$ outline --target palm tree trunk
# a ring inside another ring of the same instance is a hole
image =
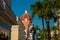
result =
[[[42,20],[43,30],[44,28],[44,18],[42,16]]]
[[[46,37],[44,33],[44,40],[46,40]]]
[[[48,34],[48,40],[51,40],[50,29],[49,22],[49,18],[46,19],[47,24],[47,28]]]
[[[42,16],[42,21],[43,29],[41,30],[44,30],[44,18]],[[44,36],[44,40],[46,40],[45,33],[43,34]]]

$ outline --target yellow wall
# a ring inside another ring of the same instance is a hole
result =
[[[19,28],[18,27],[20,26],[16,25],[12,25],[11,32],[11,40],[18,40],[18,34]]]

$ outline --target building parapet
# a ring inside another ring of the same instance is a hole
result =
[[[15,22],[14,24],[16,24],[16,15],[14,13],[11,8],[6,2],[6,1],[1,2],[1,0],[0,1],[0,15],[2,11],[3,12],[5,12],[2,14],[6,14],[13,22]]]

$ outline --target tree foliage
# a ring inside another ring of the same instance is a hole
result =
[[[32,15],[31,13],[32,17],[36,14],[37,14],[38,18],[42,18],[43,20],[42,19],[42,23],[44,23],[43,21],[44,21],[43,17],[44,18],[46,19],[47,26],[48,38],[50,40],[50,36],[49,38],[50,34],[50,29],[49,22],[51,18],[56,18],[57,17],[55,13],[56,13],[56,12],[60,7],[60,3],[59,5],[60,0],[45,0],[42,2],[38,1],[34,4],[31,5]],[[44,24],[43,24],[43,28],[44,28]],[[55,12],[55,10],[56,10],[56,11]]]

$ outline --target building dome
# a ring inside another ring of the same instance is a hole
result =
[[[25,10],[25,14],[23,14],[23,17],[22,15],[20,19],[21,21],[24,20],[26,17],[27,19],[28,20],[31,22],[32,22],[32,18],[27,12],[27,10]]]

